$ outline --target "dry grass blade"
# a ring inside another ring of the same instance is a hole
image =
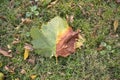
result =
[[[118,20],[115,20],[113,26],[114,24],[114,31],[115,33],[117,29],[119,24]]]

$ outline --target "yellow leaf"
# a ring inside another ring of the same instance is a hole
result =
[[[32,75],[29,77],[33,80],[38,76],[36,75]]]
[[[115,33],[118,27],[118,20],[115,20],[113,26],[114,24],[114,31]]]
[[[28,58],[29,54],[29,49],[25,49],[24,56],[24,60],[26,60]]]

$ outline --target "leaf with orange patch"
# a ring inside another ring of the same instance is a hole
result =
[[[47,24],[43,24],[41,27],[41,29],[34,27],[31,29],[31,36],[33,40],[32,43],[34,48],[38,50],[40,52],[38,53],[46,56],[53,56],[57,57],[59,56],[66,57],[71,54],[75,52],[77,50],[75,49],[83,45],[84,40],[80,34],[80,33],[79,29],[78,31],[73,31],[73,30],[68,24],[66,20],[61,18],[57,16],[57,17],[54,18],[49,22]]]

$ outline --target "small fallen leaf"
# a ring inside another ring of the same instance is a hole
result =
[[[4,74],[0,72],[0,80],[4,80]]]
[[[31,45],[26,43],[24,47],[25,48],[24,55],[24,60],[26,60],[28,58],[29,54],[29,52],[33,50],[32,46]]]
[[[22,23],[27,24],[33,23],[32,22],[32,20],[28,18],[23,19],[25,18],[23,18],[21,19]]]
[[[25,74],[27,72],[23,69],[21,69],[20,73],[23,74]]]
[[[13,44],[17,44],[21,42],[18,40],[16,40],[11,43]]]
[[[0,48],[0,53],[5,56],[8,57],[12,57],[12,54],[9,54],[7,51],[3,50]]]
[[[113,26],[114,24],[114,32],[116,32],[117,28],[118,28],[119,22],[118,20],[115,20]]]
[[[35,58],[33,59],[28,59],[28,62],[33,65],[35,64]]]
[[[24,56],[24,60],[26,60],[28,58],[29,54],[29,50],[27,49],[25,49]]]
[[[18,34],[14,34],[14,39],[12,43],[13,45],[16,44],[20,43],[20,35]]]
[[[120,3],[120,0],[116,0],[117,3]]]
[[[9,49],[12,47],[8,44],[7,47]]]
[[[67,22],[68,22],[72,23],[74,20],[74,15],[69,15],[71,16],[67,15],[66,16]]]
[[[55,5],[58,1],[59,0],[56,0],[52,2],[46,7],[49,8]]]
[[[8,53],[11,53],[12,51],[13,50],[8,50]]]
[[[13,0],[11,0],[9,4],[9,7],[12,8],[14,7],[15,3],[15,1]]]
[[[36,75],[32,75],[29,77],[33,80],[38,76]]]
[[[105,47],[100,45],[99,46],[96,50],[99,51],[101,51],[105,49]]]
[[[7,65],[3,68],[5,68],[5,70],[9,72],[14,73],[15,68],[16,67]]]

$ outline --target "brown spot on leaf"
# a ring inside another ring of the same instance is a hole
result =
[[[57,43],[56,52],[56,57],[60,56],[65,57],[66,57],[71,54],[74,53],[76,48],[75,47],[76,39],[78,39],[78,37],[79,31],[76,31],[76,32],[71,29],[73,28],[69,27],[67,31],[61,35],[59,42]]]

